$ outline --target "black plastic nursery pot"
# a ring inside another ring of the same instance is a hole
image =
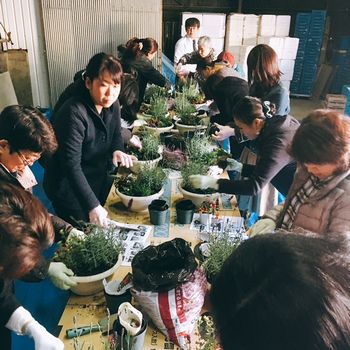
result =
[[[117,313],[120,305],[125,302],[129,302],[130,304],[132,296],[131,295],[130,289],[128,289],[125,293],[118,295],[112,295],[105,292],[104,293],[104,294],[106,301],[107,306],[111,314]]]
[[[148,207],[150,218],[150,220],[151,224],[156,225],[162,225],[166,223],[167,215],[169,206],[168,205],[165,200],[153,200],[149,206]]]
[[[192,221],[195,209],[195,207],[194,203],[190,200],[184,199],[186,200],[182,200],[177,203],[176,204],[176,210],[177,222],[180,224],[190,224]]]

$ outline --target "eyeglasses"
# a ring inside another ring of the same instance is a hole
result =
[[[17,153],[22,162],[24,166],[32,166],[33,164],[37,159],[27,160],[24,156],[20,151],[17,151]]]

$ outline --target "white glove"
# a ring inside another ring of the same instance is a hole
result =
[[[214,178],[209,176],[199,175],[191,175],[189,178],[190,182],[194,189],[195,188],[204,189],[211,188],[217,190],[218,188],[218,186],[217,179]]]
[[[139,149],[140,150],[142,149],[142,145],[141,141],[137,135],[133,135],[128,142],[131,145]]]
[[[267,218],[263,219],[261,219],[254,224],[251,228],[250,231],[251,231],[250,236],[251,237],[256,236],[254,235],[269,233],[273,233],[276,227],[276,223],[274,220]]]
[[[91,210],[90,209],[89,215],[89,219],[90,223],[99,224],[97,225],[106,226],[108,225],[107,218],[108,214],[107,210],[100,205],[98,205],[98,206]]]
[[[55,286],[63,290],[67,290],[71,288],[72,286],[76,286],[77,282],[71,279],[70,277],[74,275],[74,272],[70,269],[68,269],[64,263],[60,262],[51,262],[49,266],[48,273],[48,275]]]
[[[112,160],[114,165],[117,167],[118,167],[118,163],[121,163],[121,165],[127,168],[129,168],[133,166],[133,161],[138,159],[135,156],[129,155],[121,151],[114,151]]]
[[[29,311],[20,306],[13,312],[5,327],[21,335],[27,335],[32,337],[34,341],[35,345],[35,350],[64,350],[64,345],[62,341],[51,334],[41,325],[33,318]]]
[[[67,243],[70,239],[74,238],[77,238],[83,240],[85,237],[86,236],[84,232],[75,228],[73,228],[69,233],[67,239],[66,238]]]
[[[230,158],[227,158],[226,160],[228,164],[227,163],[226,171],[236,171],[240,173],[242,170],[243,164],[234,159]]]
[[[235,130],[229,126],[223,126],[219,124],[215,123],[213,124],[220,130],[215,132],[215,135],[212,135],[212,138],[217,141],[222,141],[230,137],[235,135]]]

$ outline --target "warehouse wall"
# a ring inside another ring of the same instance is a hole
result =
[[[24,104],[30,102],[37,106],[49,106],[49,95],[47,66],[44,40],[41,16],[40,2],[36,0],[0,0],[0,22],[5,26],[6,30],[11,32],[12,36],[13,46],[9,43],[3,45],[3,50],[10,50],[15,49],[15,52],[9,51],[5,58],[10,61],[8,67],[12,67],[19,73],[11,72],[17,75],[12,78],[16,80],[20,79],[23,86],[23,80],[27,85],[23,88],[28,90],[26,95],[22,99]],[[5,38],[4,28],[0,27],[0,34],[1,38]],[[22,78],[28,76],[28,80]],[[24,52],[19,51],[24,50]]]
[[[43,15],[49,67],[49,74],[52,105],[56,102],[59,95],[72,80],[75,72],[85,67],[90,57],[96,53],[103,51],[110,53],[117,54],[117,46],[124,43],[132,37],[136,36],[140,38],[152,37],[158,41],[161,51],[162,35],[162,7],[161,0],[117,0],[42,0]],[[157,56],[156,63],[161,62]]]

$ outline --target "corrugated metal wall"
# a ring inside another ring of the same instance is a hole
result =
[[[136,36],[140,38],[153,37],[161,47],[162,19],[162,4],[160,0],[42,0],[43,17],[44,23],[49,71],[52,105],[56,102],[59,95],[72,80],[75,72],[85,67],[90,57],[99,52],[103,51],[110,53],[117,54],[117,46]],[[155,62],[160,62],[158,57]]]
[[[11,32],[14,45],[8,44],[4,44],[4,49],[24,49],[28,51],[28,58],[30,70],[31,84],[34,106],[49,106],[49,96],[48,77],[43,30],[41,16],[41,9],[40,2],[36,0],[0,0],[0,21],[5,26],[6,30]],[[5,34],[3,28],[0,28],[1,37],[4,38]]]

